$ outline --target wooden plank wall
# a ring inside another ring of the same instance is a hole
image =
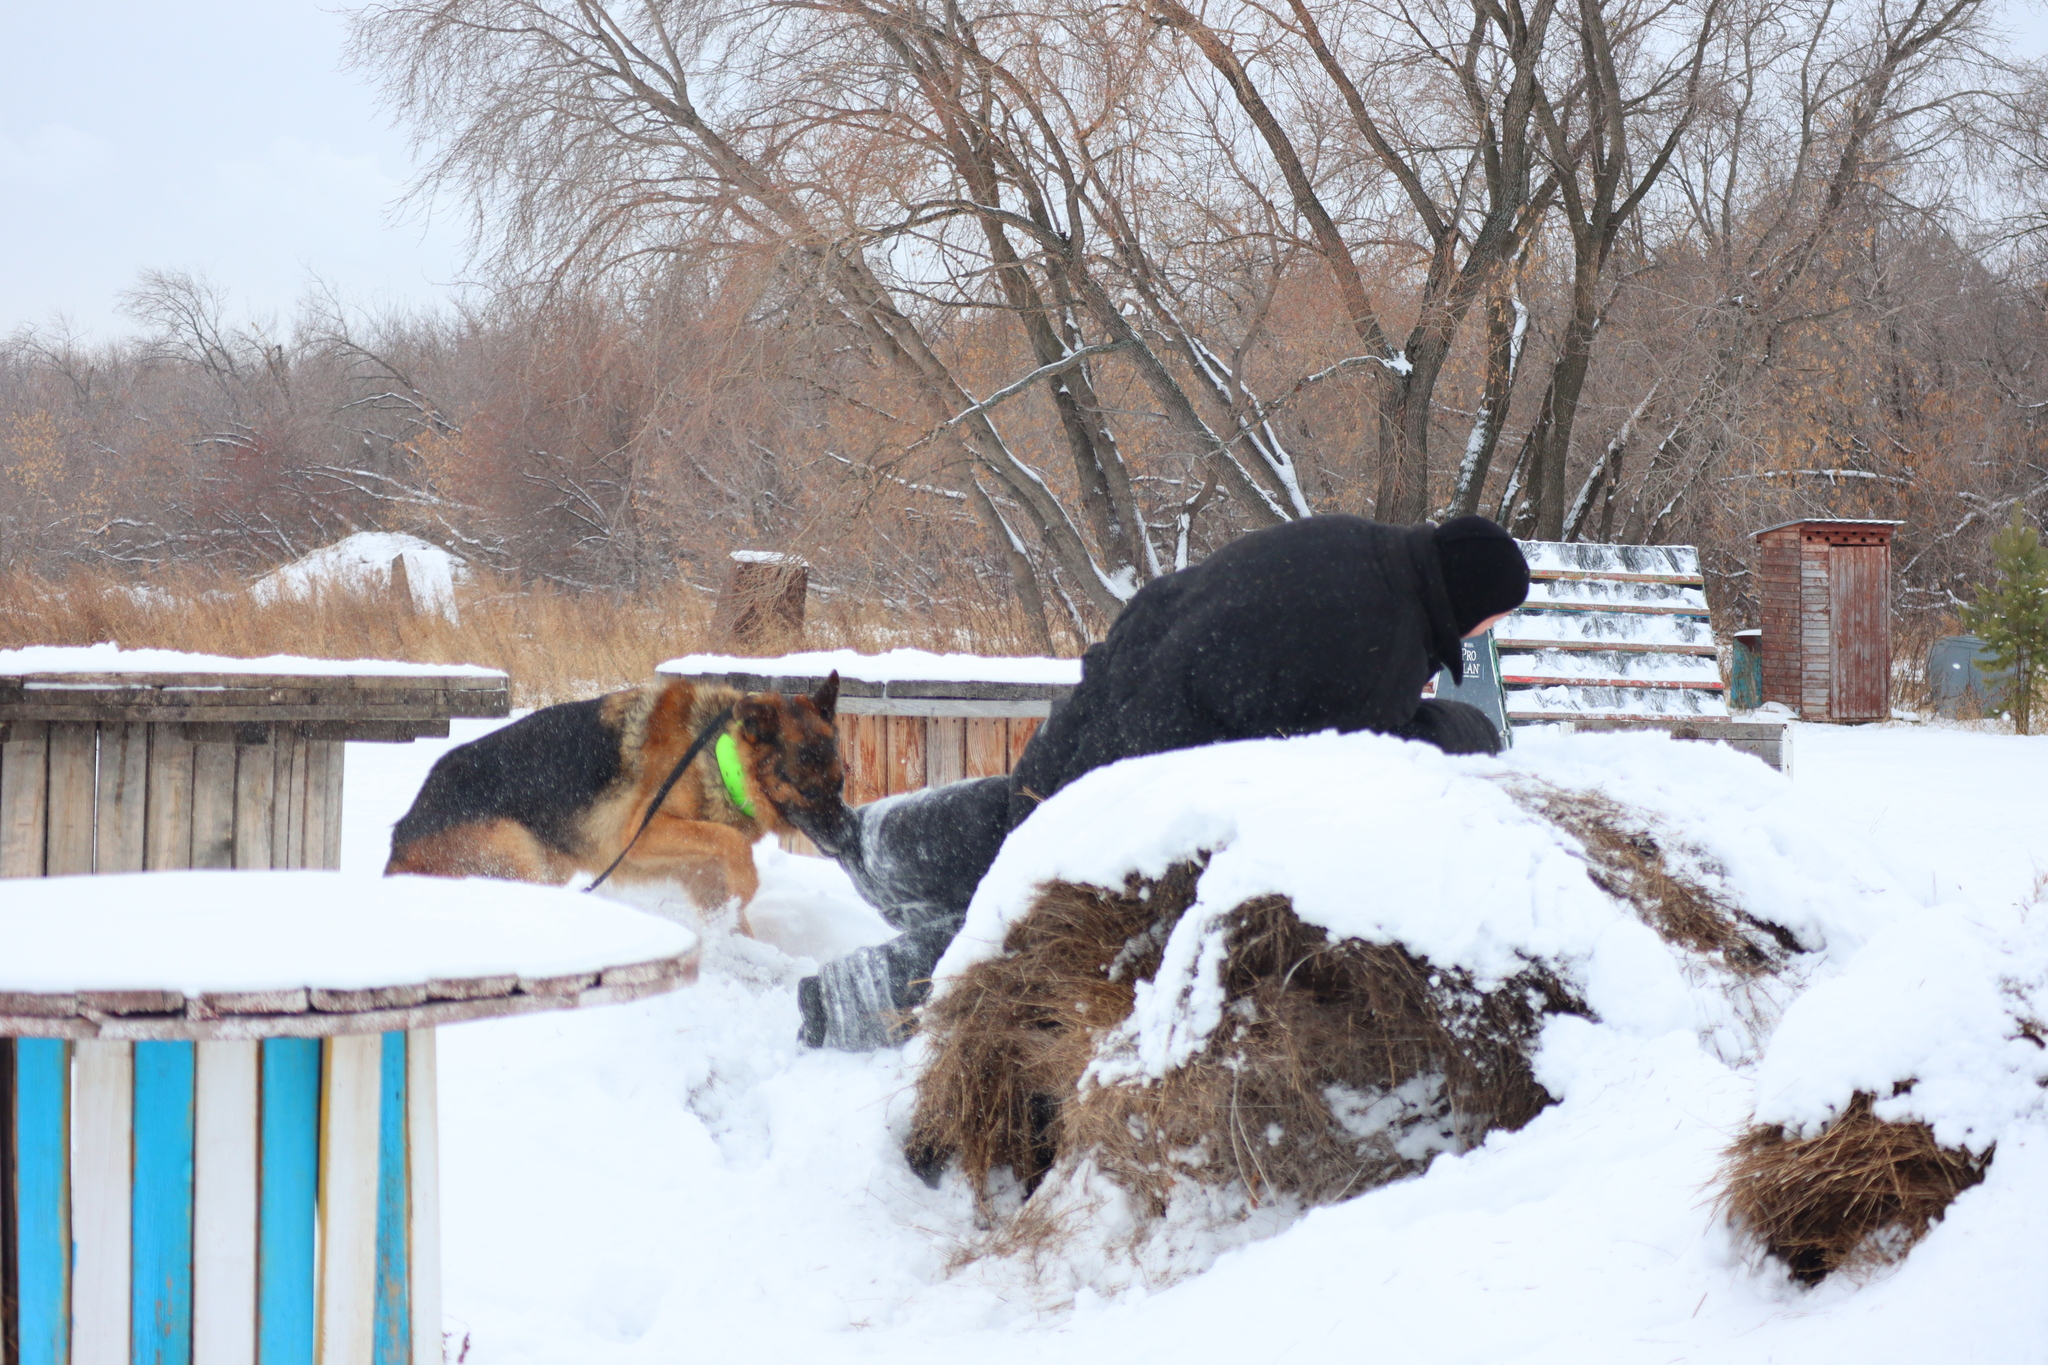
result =
[[[1042,718],[887,717],[864,715],[841,715],[837,722],[842,758],[847,770],[846,801],[855,806],[888,796],[961,779],[1010,773]]]
[[[344,741],[308,738],[305,725],[289,723],[263,727],[191,726],[178,723],[12,722],[0,737],[0,877],[72,875],[194,868],[336,868],[339,864]]]

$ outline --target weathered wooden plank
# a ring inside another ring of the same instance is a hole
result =
[[[273,1038],[261,1043],[262,1072],[258,1268],[258,1358],[262,1365],[312,1365],[315,1358],[316,1270],[316,1229],[322,1044],[315,1039]]]
[[[925,785],[926,721],[917,717],[882,717],[888,732],[888,760],[886,768],[886,793],[891,795],[919,789]]]
[[[183,1012],[184,998],[179,991],[158,989],[138,989],[122,991],[81,991],[76,994],[81,1011],[89,1014],[124,1015],[157,1015]]]
[[[12,1113],[13,1277],[19,1365],[66,1365],[69,1359],[71,1239],[69,1189],[70,1145],[70,1045],[62,1040],[21,1038],[8,1043],[13,1059]]]
[[[362,1011],[420,1004],[428,998],[428,987],[426,983],[351,990],[312,988],[307,993],[310,1008],[322,1011]]]
[[[373,1365],[408,1365],[412,1351],[409,1226],[410,1205],[406,1147],[407,1131],[408,1033],[395,1031],[382,1035],[380,1042],[373,1344]]]
[[[850,747],[842,743],[842,761],[846,764],[848,775],[846,801],[851,805],[862,805],[881,798],[888,793],[888,722],[880,717],[849,716],[839,723],[850,728],[852,743]]]
[[[130,1043],[93,1039],[75,1043],[72,1210],[74,1247],[71,1317],[72,1365],[130,1365],[132,1128],[134,1083],[133,1048]]]
[[[273,847],[274,867],[301,868],[305,866],[304,820],[305,816],[305,739],[296,726],[280,726],[274,734],[272,747],[277,759],[276,789],[274,803]]]
[[[147,1042],[134,1045],[134,1150],[132,1183],[131,1365],[190,1365],[192,1348],[195,1044],[190,1042]]]
[[[974,778],[1004,774],[1008,771],[1009,761],[1006,718],[972,718],[964,723],[965,777]]]
[[[328,752],[326,775],[327,780],[323,803],[325,825],[323,838],[324,852],[320,866],[330,870],[339,870],[342,850],[341,839],[346,746],[339,740],[322,740]]]
[[[967,718],[1000,718],[1022,716],[1042,718],[1048,715],[1055,701],[1050,699],[993,700],[908,697],[854,698],[841,700],[839,715],[872,717],[903,716]]]
[[[67,688],[120,688],[142,691],[174,691],[180,689],[221,689],[262,692],[305,690],[325,692],[504,692],[508,681],[504,674],[479,675],[380,673],[337,674],[225,672],[198,670],[170,671],[140,671],[61,672],[35,671],[0,675],[24,684]]]
[[[188,1015],[197,1018],[217,1018],[223,1015],[248,1014],[285,1014],[302,1012],[310,1006],[308,988],[293,988],[247,992],[223,992],[205,993],[196,1001],[188,1001]]]
[[[302,861],[298,865],[307,868],[329,868],[327,847],[329,775],[332,742],[307,737],[304,741],[303,762],[305,767],[304,824]]]
[[[1010,755],[1009,770],[1014,772],[1026,749],[1042,722],[1035,719],[1013,718],[1008,722],[1007,739]]]
[[[23,1009],[0,1009],[0,1036],[140,1041],[292,1038],[307,1039],[421,1028],[466,1020],[623,1002],[665,992],[696,979],[700,954],[694,952],[659,964],[659,970],[642,975],[638,964],[623,976],[598,982],[593,974],[535,980],[508,994],[429,1000],[414,1005],[341,1012],[300,1009],[277,1013],[238,1013],[209,1009],[204,1001],[186,1002],[174,992],[83,992],[72,996],[12,997],[11,1003],[29,1005]]]
[[[145,838],[145,866],[151,870],[183,869],[191,867],[192,841],[192,809],[194,746],[169,726],[151,726],[149,769],[149,796]]]
[[[413,1365],[444,1365],[440,1283],[441,1243],[439,1213],[438,1109],[436,1032],[431,1028],[411,1030],[407,1036],[407,1122],[410,1169],[410,1287]]]
[[[100,726],[98,764],[95,869],[103,874],[143,870],[145,863],[145,833],[148,743],[147,725],[107,723]]]
[[[338,1037],[327,1043],[322,1101],[319,1365],[373,1365],[376,1273],[377,1197],[381,1037],[375,1034]]]
[[[89,723],[62,723],[49,726],[49,761],[47,871],[50,876],[86,874],[93,872],[94,823],[97,803],[96,778],[97,725]]]
[[[966,775],[965,734],[965,721],[959,718],[933,717],[925,721],[926,757],[924,786],[934,787],[960,780]]]
[[[271,806],[276,787],[276,768],[275,747],[266,731],[262,744],[239,744],[235,750],[234,837],[233,866],[245,869],[267,869],[273,866],[273,821]]]
[[[231,743],[196,743],[193,748],[192,833],[190,864],[193,868],[227,868],[235,866],[236,780],[237,747]]]
[[[1704,578],[1697,574],[1644,573],[1598,570],[1565,570],[1544,569],[1531,570],[1531,581],[1572,581],[1597,580],[1675,585],[1680,586],[1704,586]]]
[[[198,1043],[194,1153],[193,1359],[196,1365],[256,1365],[258,1188],[260,1044],[253,1041],[211,1041]]]
[[[48,725],[40,722],[23,722],[10,725],[8,737],[0,745],[0,877],[39,876],[45,875],[48,784]]]
[[[220,731],[209,727],[285,722],[324,726],[323,738],[356,739],[359,728],[366,739],[394,739],[409,734],[444,734],[450,718],[463,718],[461,711],[396,704],[367,707],[240,705],[191,705],[95,704],[73,698],[50,700],[33,693],[28,700],[0,700],[0,723],[26,721],[115,721],[127,723],[173,723],[201,728],[187,738],[220,739]]]

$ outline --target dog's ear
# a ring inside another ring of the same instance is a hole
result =
[[[734,704],[733,713],[747,736],[756,742],[766,744],[774,741],[780,730],[781,709],[778,704],[750,694]]]
[[[834,722],[841,678],[835,669],[811,696],[811,700],[827,723]]]

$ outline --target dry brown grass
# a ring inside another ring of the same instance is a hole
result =
[[[1940,1146],[1926,1123],[1887,1123],[1873,1116],[1871,1095],[1859,1092],[1845,1111],[1815,1138],[1794,1138],[1775,1125],[1755,1125],[1728,1149],[1719,1202],[1735,1226],[1788,1266],[1793,1279],[1810,1286],[1839,1269],[1857,1270],[1897,1261],[1925,1235],[1960,1192],[1980,1182],[1992,1157]]]
[[[1785,928],[1756,918],[1700,882],[1673,870],[1667,853],[1654,836],[1613,801],[1595,792],[1571,791],[1525,779],[1510,789],[1515,799],[1575,838],[1585,852],[1589,876],[1603,891],[1633,906],[1641,919],[1667,941],[1738,977],[1757,977],[1778,972],[1801,946]]]
[[[1367,1101],[1421,1080],[1435,1097],[1410,1117],[1437,1127],[1442,1145],[1461,1146],[1496,1128],[1518,1128],[1551,1100],[1529,1072],[1528,1053],[1544,1015],[1584,1009],[1549,973],[1533,967],[1490,993],[1395,946],[1336,941],[1299,920],[1284,897],[1254,898],[1228,916],[1224,1020],[1198,1056],[1152,1085],[1080,1084],[1106,1033],[1130,1014],[1135,982],[1155,974],[1166,938],[1193,898],[1200,868],[1182,864],[1153,884],[1133,880],[1122,892],[1051,882],[1007,937],[1005,956],[976,966],[926,1011],[920,1025],[932,1042],[931,1060],[921,1078],[909,1156],[926,1172],[956,1158],[986,1204],[994,1172],[1007,1167],[1031,1190],[1057,1164],[1089,1159],[1157,1217],[1179,1178],[1240,1187],[1253,1205],[1282,1194],[1310,1203],[1334,1201],[1418,1169],[1428,1158],[1402,1155],[1387,1133],[1346,1128],[1332,1095]]]
[[[127,648],[151,647],[248,657],[281,654],[328,658],[373,658],[482,665],[504,669],[512,676],[515,706],[535,706],[592,695],[644,681],[665,658],[720,648],[712,631],[713,600],[681,585],[626,596],[588,593],[481,573],[457,589],[459,624],[432,612],[418,613],[385,589],[330,588],[308,598],[262,604],[249,597],[244,581],[204,570],[180,569],[138,577],[82,569],[57,582],[23,573],[0,575],[0,649],[36,644],[78,645],[112,640]],[[945,620],[908,618],[889,609],[814,593],[802,644],[806,648],[852,647],[873,650],[907,645],[982,653],[1021,652],[1020,637],[1000,611],[985,606]]]

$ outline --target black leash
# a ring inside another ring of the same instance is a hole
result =
[[[629,854],[685,771],[732,717],[732,707],[728,705],[705,723],[688,749],[661,784],[639,827],[618,856],[584,891],[593,892],[606,881]]]

